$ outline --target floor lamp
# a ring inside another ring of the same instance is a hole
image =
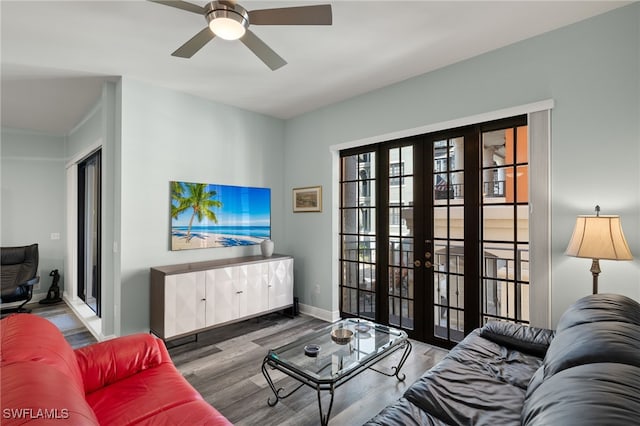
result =
[[[590,270],[593,276],[593,294],[598,293],[598,276],[601,272],[599,264],[599,259],[612,260],[632,260],[633,258],[624,236],[619,216],[608,215],[604,216],[600,216],[600,207],[596,205],[596,216],[578,216],[576,222],[574,230],[566,252],[567,255],[581,258],[592,258],[592,265]]]

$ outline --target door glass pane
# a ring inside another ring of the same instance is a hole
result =
[[[398,236],[402,235],[402,225],[401,212],[401,208],[397,207],[390,207],[389,210],[389,236]]]
[[[359,312],[360,316],[374,320],[375,318],[375,294],[371,292],[359,291]]]
[[[356,261],[358,260],[358,237],[355,235],[343,235],[342,254],[343,259],[347,260]]]
[[[528,126],[521,126],[516,128],[516,134],[516,162],[519,164],[528,163]]]
[[[353,289],[343,288],[342,291],[342,310],[349,313],[354,314],[358,314],[357,307],[357,291]]]
[[[460,239],[464,238],[464,206],[451,206],[449,209],[449,237],[453,239]]]
[[[413,270],[409,269],[404,269],[405,276],[403,277],[402,296],[404,297],[412,299],[414,298],[414,274]]]
[[[434,313],[434,336],[443,339],[448,339],[448,313],[449,311],[446,307],[435,305],[433,315]]]
[[[409,238],[402,238],[401,253],[402,254],[401,265],[407,267],[407,266],[411,267],[414,262],[413,239]]]
[[[448,305],[453,307],[464,308],[464,277],[460,275],[451,275],[449,282],[449,292]]]
[[[451,329],[450,340],[457,342],[461,341],[464,337],[464,311],[457,309],[450,309],[450,316],[451,314],[450,325]]]
[[[457,137],[457,138],[453,138],[448,141],[449,164],[450,164],[449,171],[464,171],[464,137]]]
[[[514,207],[502,206],[488,205],[483,207],[483,235],[485,240],[513,241],[514,237]]]
[[[413,175],[413,146],[409,145],[410,146],[405,146],[401,148],[401,156],[403,164],[403,175]]]
[[[437,204],[446,204],[446,201],[441,200],[453,199],[454,194],[453,189],[450,185],[450,177],[448,173],[436,173],[434,176],[434,187],[433,198]]]
[[[361,271],[359,283],[359,288],[362,290],[372,291],[375,287],[374,288],[375,280],[375,265],[367,264],[362,264],[361,267]]]
[[[389,294],[391,295],[400,296],[401,278],[401,269],[399,268],[389,267]]]
[[[450,173],[449,188],[449,200],[456,200],[452,203],[457,204],[461,204],[464,198],[464,172],[454,172]]]
[[[433,226],[434,238],[439,238],[444,239],[448,238],[449,226],[449,209],[445,206],[443,207],[433,207]]]
[[[406,329],[414,329],[414,302],[411,300],[407,300],[403,299],[402,302],[402,320],[401,318],[402,327]]]
[[[506,184],[506,172],[507,168],[503,167],[498,167],[494,168],[487,168],[483,170],[482,177],[482,192],[484,203],[500,203],[504,202],[506,191],[505,182]]]
[[[358,182],[345,182],[341,184],[342,200],[342,207],[358,207]]]
[[[401,264],[401,249],[400,238],[389,238],[389,265],[393,265],[400,266]]]
[[[396,297],[389,297],[389,324],[398,327],[400,326],[400,298]]]
[[[529,242],[529,222],[528,217],[529,209],[528,205],[517,205],[517,241],[520,242]]]
[[[357,179],[358,173],[358,157],[354,155],[355,156],[351,156],[343,157],[341,163],[341,179],[344,181],[352,181]]]
[[[343,286],[353,287],[357,287],[358,277],[357,272],[358,264],[354,262],[342,262],[342,269],[343,273],[342,280]]]
[[[489,278],[505,278],[507,267],[513,263],[513,243],[483,243],[483,276]]]
[[[517,195],[513,198],[515,198],[517,202],[522,203],[528,202],[528,166],[522,165],[515,168],[516,172],[515,183],[516,181],[515,188]]]
[[[358,221],[357,219],[358,213],[357,209],[353,208],[350,208],[342,210],[342,232],[345,233],[355,234],[357,231]]]

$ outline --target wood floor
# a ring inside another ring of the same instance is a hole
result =
[[[262,361],[270,348],[274,348],[289,342],[299,336],[326,325],[323,321],[303,315],[291,318],[277,314],[271,314],[256,320],[251,320],[199,334],[197,342],[192,337],[168,343],[169,352],[175,364],[189,382],[201,393],[203,397],[237,426],[268,426],[273,425],[295,426],[320,425],[316,390],[305,386],[272,408],[267,405],[267,398],[274,396],[261,372]],[[343,426],[361,425],[389,404],[401,397],[405,390],[427,370],[445,356],[447,351],[418,342],[412,341],[413,349],[402,370],[407,376],[405,382],[370,371],[365,371],[335,390],[335,396],[329,424],[333,426]],[[32,313],[46,317],[59,327],[74,347],[80,347],[95,341],[89,332],[85,330],[65,304],[44,307],[38,306]],[[272,377],[277,387],[292,389],[297,382],[280,372],[272,371]],[[379,363],[377,367],[389,368],[397,363],[403,351],[398,351]],[[328,407],[328,395],[323,398],[323,408]]]

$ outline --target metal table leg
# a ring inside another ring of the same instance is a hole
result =
[[[399,381],[403,381],[406,379],[406,375],[403,372],[400,376],[400,371],[407,359],[412,349],[411,341],[407,340],[405,346],[403,354],[397,366],[390,367],[394,371],[391,374],[377,369],[372,367],[369,368],[376,372],[390,377],[395,376]]]
[[[268,356],[263,360],[262,367],[262,372],[269,386],[275,395],[275,399],[272,403],[270,396],[267,401],[267,402],[270,407],[275,406],[279,400],[286,398],[302,387],[305,383],[302,383],[298,386],[288,393],[284,394],[284,388],[276,388],[270,376],[267,367],[269,358]]]
[[[330,401],[328,409],[326,413],[327,415],[323,414],[321,398],[321,391],[320,386],[317,386],[317,392],[319,411],[321,421],[321,425],[324,426],[328,425],[330,415],[332,408],[334,397],[334,386],[332,385],[329,390],[330,396]]]

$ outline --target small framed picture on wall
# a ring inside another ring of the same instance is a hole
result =
[[[322,186],[315,186],[313,187],[293,188],[293,213],[304,212],[322,212]]]

